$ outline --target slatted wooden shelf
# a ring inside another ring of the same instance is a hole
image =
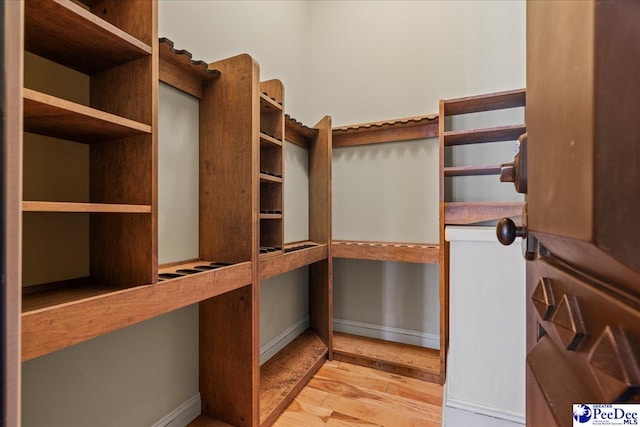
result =
[[[333,140],[333,147],[340,147],[409,140],[424,139],[438,136],[438,127],[439,120],[437,114],[398,119],[390,121],[373,122],[339,127],[333,128],[332,136]]]
[[[269,183],[282,183],[283,181],[282,177],[277,177],[270,175],[262,173],[259,174],[260,177],[260,181],[262,182]]]
[[[494,142],[507,141],[513,141],[518,139],[520,135],[526,132],[526,125],[510,125],[490,128],[444,132],[444,145],[449,146],[470,144]]]
[[[205,415],[201,415],[186,426],[191,427],[233,427],[233,426],[209,417]]]
[[[440,370],[440,352],[437,350],[354,335],[333,332],[333,354],[335,360],[341,361],[377,369],[383,371],[436,383],[441,381]]]
[[[198,98],[202,98],[202,84],[213,79],[218,78],[221,74],[219,70],[210,67],[205,61],[192,59],[192,55],[189,51],[181,49],[176,49],[173,42],[167,38],[163,37],[159,39],[159,77],[161,81],[192,95]]]
[[[285,131],[286,139],[291,142],[304,148],[308,149],[310,144],[316,137],[319,131],[315,128],[310,128],[289,115],[285,114]]]
[[[262,147],[276,146],[280,147],[283,145],[282,141],[275,138],[262,132],[260,132],[260,143]]]
[[[478,112],[520,107],[526,106],[526,89],[519,89],[517,90],[505,91],[468,97],[446,100],[444,102],[444,115],[449,116]]]
[[[333,240],[332,245],[332,258],[340,258],[403,262],[420,263],[428,263],[437,264],[439,261],[439,244],[405,243],[385,242]]]
[[[447,167],[444,168],[444,177],[467,176],[495,175],[500,175],[501,165],[480,165],[478,166],[469,166]]]
[[[276,257],[261,258],[260,263],[260,280],[264,280],[322,260],[327,259],[328,255],[328,245],[324,244],[319,244],[308,241],[285,245],[285,252],[280,254]],[[290,248],[304,245],[310,245],[307,248],[291,251]]]
[[[25,212],[66,212],[89,213],[141,213],[139,214],[151,213],[151,206],[147,205],[108,204],[96,203],[57,202],[45,201],[22,201],[22,210]]]
[[[26,50],[87,74],[93,74],[152,54],[151,47],[69,0],[28,0],[24,3],[25,11],[25,46]]]
[[[264,427],[273,424],[277,418],[324,363],[328,353],[326,345],[311,330],[307,330],[269,360],[260,368],[260,425]]]
[[[265,113],[282,112],[283,106],[278,102],[263,92],[260,96],[260,112]]]
[[[78,279],[58,283],[25,288],[22,310],[22,360],[28,360],[87,340],[166,313],[222,294],[247,285],[251,283],[251,262],[246,262],[188,275],[154,284],[121,289],[118,285],[108,286],[92,283],[90,278]],[[159,269],[161,273],[169,273],[184,269],[190,269],[208,262],[196,261]]]
[[[260,215],[259,213],[259,218],[264,220],[275,219],[282,219],[284,215],[280,214],[265,214],[261,213]]]
[[[24,131],[84,143],[90,143],[101,142],[135,135],[151,133],[151,126],[52,96],[25,88],[23,92],[24,106]]]
[[[506,217],[517,217],[521,215],[524,204],[523,202],[445,202],[445,221],[446,225],[465,225],[494,220]]]

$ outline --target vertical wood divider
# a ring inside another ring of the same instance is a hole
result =
[[[444,140],[445,124],[445,115],[444,100],[440,100],[439,105],[439,209],[440,253],[439,289],[440,311],[440,384],[444,384],[446,377],[446,361],[448,349],[449,335],[449,246],[445,239],[445,201],[444,182],[445,152]]]
[[[242,288],[200,303],[200,386],[203,414],[232,425],[242,427],[259,425],[259,282],[258,278],[259,224],[259,66],[249,55],[241,55],[211,64],[211,68],[220,69],[221,77],[203,83],[203,94],[200,104],[200,258],[231,263],[252,261],[252,283]]]

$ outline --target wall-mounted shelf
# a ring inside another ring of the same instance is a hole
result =
[[[278,417],[301,390],[304,386],[326,361],[328,348],[314,332],[307,330],[269,360],[260,368],[260,426],[264,427],[272,425]]]
[[[333,128],[333,148],[348,146],[410,140],[430,138],[438,136],[438,124],[439,120],[437,114],[406,118],[389,121],[374,122]]]
[[[471,144],[495,142],[508,141],[513,141],[518,139],[520,135],[526,132],[526,125],[510,125],[490,128],[444,132],[444,145],[449,146]]]
[[[251,263],[245,262],[161,282],[157,284],[117,290],[111,287],[88,283],[81,279],[47,286],[39,285],[40,292],[31,292],[28,287],[23,299],[22,327],[23,331],[22,360],[28,360],[89,339],[192,304],[223,294],[251,283]],[[159,269],[160,273],[171,273],[183,269],[192,269],[198,265],[209,264],[203,260]]]
[[[501,165],[475,165],[473,166],[467,166],[445,167],[444,170],[444,177],[469,176],[496,175],[500,175]]]
[[[84,143],[101,142],[125,137],[151,133],[151,126],[122,117],[25,88],[23,92],[24,100],[24,129],[28,132]]]
[[[439,261],[439,246],[434,244],[384,242],[356,241],[350,241],[334,240],[332,243],[332,257],[337,258],[362,259],[368,260],[391,261],[419,263],[428,263],[437,264]]]
[[[286,113],[285,118],[286,139],[295,144],[304,148],[308,149],[310,145],[317,136],[318,134],[318,129],[308,127]]]
[[[275,257],[265,258],[260,260],[260,279],[264,280],[296,269],[328,258],[328,245],[315,243],[310,241],[294,243],[285,245],[284,253],[279,254]],[[299,246],[302,249],[290,250]]]
[[[445,224],[465,225],[495,220],[507,217],[517,217],[521,216],[524,202],[447,202],[444,204],[445,214]]]
[[[268,147],[273,146],[280,147],[283,145],[281,140],[279,140],[271,136],[261,132],[260,135],[260,142],[261,146]]]
[[[117,27],[69,0],[26,0],[25,5],[25,46],[26,50],[87,74],[93,74],[152,54],[151,46],[139,40]]]
[[[80,213],[126,213],[151,214],[151,206],[145,205],[108,204],[94,203],[60,202],[38,201],[22,201],[22,212],[57,212]]]
[[[334,332],[334,358],[337,360],[377,369],[392,373],[437,383],[440,379],[440,352],[437,350],[348,334]]]
[[[448,116],[471,113],[504,109],[511,108],[521,107],[525,106],[526,100],[526,89],[518,89],[514,90],[492,93],[446,100],[444,106],[443,115]]]
[[[173,42],[167,38],[159,38],[159,70],[160,80],[198,98],[202,98],[202,85],[206,82],[220,77],[220,71],[210,67],[205,61],[192,59],[192,55],[189,51],[180,49],[175,49]]]

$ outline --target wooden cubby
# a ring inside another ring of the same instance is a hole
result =
[[[37,168],[30,163],[40,154],[33,148],[47,143],[62,147],[72,144],[87,145],[86,155],[62,158],[59,165],[49,165],[63,172],[65,168],[86,170],[87,187],[72,197],[50,189],[67,185],[44,173],[25,181],[25,198],[22,203],[24,234],[23,267],[26,271],[23,295],[23,360],[82,340],[77,337],[65,340],[59,326],[31,328],[28,319],[36,309],[41,318],[60,319],[61,304],[83,304],[85,299],[117,292],[128,287],[153,284],[157,281],[157,192],[156,188],[157,136],[157,3],[150,1],[126,2],[93,2],[77,3],[61,0],[25,0],[24,5],[24,54],[29,52],[60,67],[75,70],[87,84],[86,103],[61,97],[31,87],[27,78],[22,93],[25,148],[31,154],[24,157],[23,172],[28,173]],[[61,84],[44,68],[27,70],[27,75],[40,75],[59,93]],[[53,266],[42,268],[50,274],[29,280],[31,270],[43,267],[43,262]],[[55,228],[52,224],[68,226],[76,237]],[[75,261],[82,265],[66,270],[59,265]],[[72,246],[76,248],[71,257],[63,254]]]

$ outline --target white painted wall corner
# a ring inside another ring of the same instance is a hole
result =
[[[192,421],[198,417],[201,413],[201,399],[200,392],[182,404],[170,413],[152,425],[152,427],[185,427]]]

